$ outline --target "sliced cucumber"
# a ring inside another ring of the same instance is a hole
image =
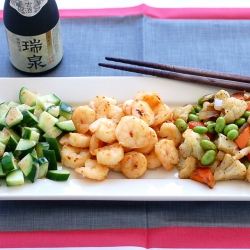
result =
[[[61,101],[55,94],[48,94],[50,95],[46,95],[37,97],[37,104],[44,110],[45,110],[49,107],[53,105],[60,105]]]
[[[22,138],[25,139],[36,141],[38,142],[40,138],[40,133],[28,127],[24,127],[22,131]]]
[[[5,174],[10,172],[19,168],[17,164],[17,161],[12,153],[13,152],[8,152],[10,153],[5,153],[1,161],[3,171]]]
[[[20,104],[19,103],[12,101],[8,103],[8,106],[9,108],[16,107]]]
[[[49,137],[47,137],[46,140],[49,145],[50,145],[49,148],[49,149],[54,151],[55,153],[57,162],[61,162],[61,156],[59,144],[57,139]]]
[[[4,102],[2,103],[0,103],[0,117],[1,117],[7,113],[9,109],[8,105]]]
[[[39,165],[37,159],[36,159],[29,153],[24,157],[23,157],[21,161],[18,162],[18,165],[28,180],[29,180],[33,183],[34,183],[38,176],[39,172]]]
[[[49,137],[53,138],[56,138],[61,135],[63,131],[57,127],[54,126],[52,127],[43,134],[44,139],[45,138]]]
[[[48,150],[49,148],[49,144],[46,142],[38,142],[36,146],[35,147],[37,154],[38,158],[40,158],[44,157],[44,153],[43,150]]]
[[[0,162],[0,178],[2,178],[6,177],[6,173],[3,172],[2,162],[1,164]]]
[[[46,176],[46,178],[51,179],[49,180],[60,181],[67,181],[70,175],[70,172],[67,170],[48,170],[48,172]]]
[[[23,185],[24,183],[24,177],[23,172],[19,169],[17,169],[9,173],[6,177],[6,182],[7,186],[14,186]]]
[[[5,119],[7,127],[11,128],[12,127],[18,124],[22,121],[23,117],[22,113],[16,106],[11,108],[10,108],[6,115]]]
[[[49,107],[45,110],[48,112],[48,113],[55,117],[58,117],[60,112],[60,106],[58,105],[53,105]]]
[[[44,157],[48,160],[49,164],[48,169],[51,170],[57,170],[57,162],[56,155],[54,151],[55,150],[43,150],[44,154]]]
[[[33,92],[28,89],[24,87],[22,87],[19,93],[19,99],[22,104],[25,104],[31,106],[35,106],[36,104],[36,99],[38,95],[37,93]]]
[[[15,150],[14,151],[14,156],[19,159],[23,158],[23,157],[29,153],[33,152],[32,151],[35,147],[37,143],[36,141],[24,139],[21,138],[19,141],[17,146]]]
[[[6,145],[1,142],[0,143],[0,157],[2,157],[5,151]]]
[[[58,119],[53,116],[47,112],[45,111],[43,111],[40,115],[38,121],[38,127],[46,133],[46,132],[58,122]]]
[[[42,157],[38,159],[39,167],[39,171],[38,178],[42,178],[46,177],[48,170],[49,163],[47,159],[44,157]]]
[[[60,115],[65,117],[66,119],[70,120],[72,115],[73,108],[65,103],[62,102],[60,106]]]
[[[72,132],[74,132],[76,129],[74,124],[72,120],[68,120],[64,121],[58,122],[57,121],[56,126],[63,131]]]
[[[1,116],[0,119],[0,130],[1,130],[6,127],[6,114],[5,114]]]
[[[2,129],[4,130],[0,131],[0,142],[6,145],[7,144],[10,137],[10,135],[9,131],[6,130],[8,129]]]
[[[29,111],[27,110],[23,110],[22,112],[23,118],[21,122],[21,125],[24,126],[32,127],[37,125],[38,123],[38,118],[33,114]]]

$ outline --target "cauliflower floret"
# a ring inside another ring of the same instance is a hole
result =
[[[234,157],[229,154],[226,154],[223,160],[219,166],[215,169],[214,176],[215,181],[226,180],[231,180],[235,179],[240,180],[244,180],[246,177],[246,169],[245,165],[238,160],[235,160]]]
[[[234,155],[237,153],[238,153],[238,148],[237,144],[233,141],[228,139],[224,134],[220,133],[218,134],[218,138],[215,142],[216,145],[218,149],[224,152],[229,154]]]
[[[190,156],[192,156],[200,160],[204,153],[204,149],[200,146],[200,141],[203,140],[209,140],[208,136],[204,134],[200,134],[196,133],[191,129],[187,129],[183,134],[184,142],[180,145],[179,150],[181,155],[186,158]]]
[[[191,156],[189,157],[188,157],[182,161],[178,164],[178,168],[180,169],[178,177],[181,179],[189,179],[192,172],[196,169],[197,159],[192,156]]]
[[[231,123],[235,121],[237,119],[241,117],[244,113],[247,107],[247,103],[243,100],[238,99],[233,97],[231,97],[224,100],[223,100],[222,104],[222,108],[224,111],[224,117],[227,123]]]
[[[173,110],[173,119],[176,120],[179,118],[181,118],[187,122],[189,113],[190,113],[192,109],[192,105],[190,104],[183,107],[180,107]]]
[[[221,90],[215,94],[214,99],[214,109],[220,111],[222,110],[222,104],[223,100],[224,100],[230,97],[230,95],[227,91],[223,90]]]

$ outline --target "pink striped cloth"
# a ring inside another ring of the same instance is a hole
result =
[[[158,8],[149,6],[145,4],[140,4],[142,5],[132,7],[120,8],[93,9],[61,9],[60,14],[61,18],[80,18],[97,17],[116,16],[139,15],[146,15],[150,17],[165,19],[236,19],[234,20],[241,19],[245,20],[250,18],[250,8],[196,8]],[[3,12],[4,11],[0,10],[0,19],[3,19]]]

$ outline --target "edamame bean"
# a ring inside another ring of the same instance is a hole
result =
[[[246,122],[246,119],[243,117],[240,118],[236,120],[235,119],[235,124],[240,127],[241,126]]]
[[[212,164],[215,160],[216,156],[216,151],[212,150],[208,150],[208,152],[207,150],[203,156],[202,156],[201,160],[201,164],[205,166]]]
[[[227,134],[227,138],[230,140],[235,140],[239,135],[239,134],[238,130],[234,129],[230,130]]]
[[[201,105],[197,105],[194,109],[196,113],[199,113],[201,111],[202,107]]]
[[[179,130],[181,132],[185,131],[187,128],[187,124],[183,119],[179,118],[178,118],[175,123],[176,126]]]
[[[193,131],[199,134],[204,134],[208,132],[208,131],[207,127],[201,126],[197,126],[193,128]]]
[[[189,114],[195,114],[196,116],[196,112],[193,106]]]
[[[215,125],[217,124],[213,123],[209,123],[207,126],[208,132],[211,134],[215,134],[216,133],[215,129]]]
[[[203,140],[200,142],[200,146],[205,150],[216,150],[216,146],[212,141],[208,140]]]
[[[197,115],[193,114],[189,114],[188,117],[188,121],[199,121],[199,117]]]
[[[230,124],[226,125],[223,131],[224,135],[227,135],[229,131],[234,129],[238,131],[238,126],[235,124]]]
[[[226,121],[224,117],[219,117],[216,119],[215,130],[217,133],[222,133],[226,125]]]
[[[245,117],[247,119],[250,115],[250,111],[245,111],[243,115],[242,115],[244,119]]]

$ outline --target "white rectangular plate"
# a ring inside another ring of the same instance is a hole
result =
[[[148,170],[142,178],[133,180],[127,179],[121,174],[110,172],[107,180],[100,182],[89,180],[73,172],[73,170],[69,180],[65,182],[57,182],[45,179],[37,180],[34,184],[28,183],[22,186],[14,187],[7,187],[4,180],[1,180],[0,195],[0,200],[112,200],[161,201],[178,200],[182,201],[201,200],[231,200],[235,201],[242,200],[250,200],[250,184],[246,181],[230,181],[218,182],[212,190],[205,185],[189,180],[178,179],[177,172],[173,170],[169,172],[161,168],[154,170]],[[74,106],[86,104],[97,95],[104,95],[115,98],[120,102],[133,98],[138,91],[157,91],[165,103],[172,108],[191,103],[195,103],[202,95],[218,91],[220,89],[206,86],[200,86],[193,84],[152,77],[85,77],[81,78],[0,78],[0,101],[18,101],[18,95],[21,87],[26,87],[43,95],[54,93],[65,102]]]

